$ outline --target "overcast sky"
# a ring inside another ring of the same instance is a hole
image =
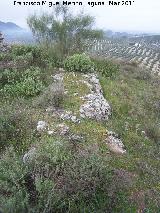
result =
[[[149,32],[160,33],[160,0],[134,0],[134,3],[130,6],[108,6],[108,0],[101,0],[105,2],[105,6],[98,6],[92,7],[87,5],[88,0],[81,0],[83,3],[83,7],[81,6],[75,6],[73,7],[75,11],[84,8],[84,12],[85,11],[96,17],[96,24],[99,28],[110,29],[116,31],[126,31]],[[53,10],[47,6],[14,6],[14,0],[0,0],[0,21],[9,22],[14,22],[22,27],[27,28],[26,19],[27,16],[35,12],[47,10],[48,12]],[[50,1],[55,2],[54,0],[45,0],[48,2]],[[25,0],[28,1],[39,1],[37,0]],[[94,2],[101,2],[98,0],[94,0]],[[24,0],[16,0],[19,1],[26,1]],[[76,0],[76,2],[81,1],[80,0]]]

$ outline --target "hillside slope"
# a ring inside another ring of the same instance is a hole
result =
[[[7,213],[14,212],[97,212],[158,212],[160,207],[159,164],[160,131],[159,127],[160,113],[159,103],[160,97],[160,86],[158,78],[132,64],[123,63],[119,64],[96,58],[92,59],[97,71],[84,73],[78,72],[69,72],[56,66],[57,61],[47,55],[41,47],[29,46],[12,46],[9,52],[1,54],[1,89],[0,115],[1,121],[1,139],[0,146],[1,150],[0,173],[0,210]]]
[[[15,30],[16,31],[21,30],[23,29],[14,23],[10,22],[5,23],[5,22],[0,21],[0,31],[4,31]]]

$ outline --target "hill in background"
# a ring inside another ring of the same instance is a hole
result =
[[[12,22],[7,22],[7,23],[0,21],[0,31],[4,34],[5,40],[5,41],[10,43],[14,42],[27,43],[32,43],[34,40],[31,32],[23,28],[22,28],[14,23]]]

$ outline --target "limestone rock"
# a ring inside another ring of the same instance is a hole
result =
[[[55,133],[54,132],[53,130],[50,130],[46,133],[49,133],[47,134],[51,136]]]
[[[57,125],[57,133],[58,133],[62,136],[67,134],[69,132],[69,128],[66,124],[62,123],[62,124]]]
[[[62,68],[59,68],[59,72],[64,72],[66,71]]]
[[[90,94],[86,96],[83,99],[87,101],[82,105],[81,104],[80,111],[80,116],[84,118],[85,117],[91,118],[99,121],[100,120],[108,120],[108,118],[111,113],[111,108],[110,106],[105,99],[102,94]]]
[[[107,132],[107,137],[105,141],[109,148],[109,149],[115,153],[120,154],[125,154],[126,152],[125,148],[124,150],[124,145],[122,141],[120,141],[122,140],[118,138],[118,135],[111,131],[109,132]]]
[[[34,158],[36,154],[36,148],[34,147],[32,147],[28,152],[24,154],[23,159],[23,163],[26,164],[31,162]]]
[[[73,134],[70,136],[69,135],[69,140],[72,142],[82,142],[84,140],[83,136],[79,135]]]
[[[75,123],[80,123],[80,119],[78,119],[76,115],[73,115],[71,111],[66,111],[65,113],[61,114],[60,118],[63,120],[69,120]]]
[[[55,82],[62,82],[63,80],[63,76],[64,78],[63,73],[58,73],[60,74],[57,74],[53,76],[52,77]]]
[[[80,107],[80,116],[83,118],[87,117],[93,119],[98,120],[96,121],[108,120],[108,118],[111,113],[111,108],[110,106],[104,97],[102,93],[101,84],[100,86],[99,80],[96,74],[92,73],[91,74],[83,75],[87,80],[83,82],[87,82],[86,85],[92,85],[87,87],[91,88],[90,89],[90,94],[87,95],[83,97],[80,98],[86,102]]]
[[[46,130],[47,126],[47,123],[44,121],[38,121],[37,128],[38,133],[39,132],[43,132],[42,131]]]

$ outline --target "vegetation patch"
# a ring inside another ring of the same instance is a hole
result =
[[[65,60],[64,65],[64,67],[67,71],[74,72],[72,71],[76,72],[80,72],[84,73],[93,72],[94,70],[94,63],[90,60],[89,56],[88,56],[84,54],[76,54],[74,55],[69,57]]]

